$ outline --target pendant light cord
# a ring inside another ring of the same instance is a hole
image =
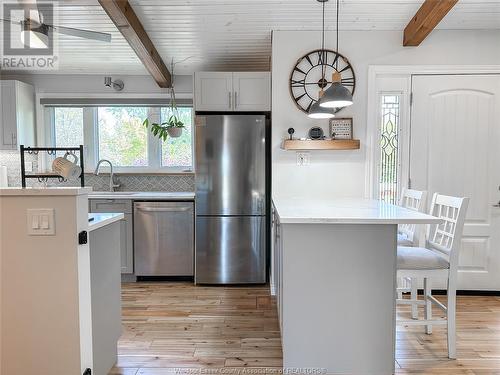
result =
[[[322,83],[325,79],[326,70],[325,59],[325,47],[324,49],[325,41],[325,2],[326,1],[322,2],[322,43],[321,47],[322,59]],[[323,90],[323,88],[320,89]]]
[[[339,0],[337,0],[336,5],[336,52],[338,56],[339,50]],[[336,69],[338,73],[338,57],[337,55],[336,64]]]

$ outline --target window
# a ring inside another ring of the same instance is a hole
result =
[[[379,182],[378,190],[380,199],[393,204],[397,203],[400,183],[400,170],[401,166],[400,161],[400,95],[381,95],[380,147]]]
[[[54,108],[54,143],[56,147],[71,147],[82,144],[84,143],[83,128],[83,108],[69,107],[60,107],[58,108]]]
[[[111,161],[116,167],[131,167],[148,166],[148,153],[147,140],[148,138],[147,129],[141,124],[148,115],[148,107],[115,107],[99,107],[97,111],[98,123],[98,127],[97,131],[99,139],[98,144],[98,159],[106,159]]]
[[[151,122],[166,121],[170,114],[170,108],[166,106],[162,107],[152,106],[123,106],[117,105],[95,106],[57,106],[50,104],[45,104],[46,118],[51,123],[46,132],[51,140],[52,144],[58,147],[73,147],[81,144],[85,145],[86,157],[85,163],[87,172],[93,171],[99,159],[107,159],[111,161],[117,172],[151,172],[166,173],[191,172],[193,163],[193,111],[191,107],[179,107],[179,115],[185,126],[181,136],[177,138],[168,138],[166,142],[161,141],[142,125],[144,119],[149,118]]]
[[[185,127],[180,137],[176,138],[169,137],[166,142],[161,142],[161,165],[167,167],[192,167],[192,108],[186,107],[180,107],[178,110],[178,114]],[[161,112],[160,114],[162,122],[166,121],[172,113],[171,108],[161,108]]]

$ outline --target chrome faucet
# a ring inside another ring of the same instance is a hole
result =
[[[110,168],[110,175],[109,190],[110,192],[114,192],[116,188],[120,187],[120,183],[115,182],[115,177],[113,171],[113,166],[111,162],[109,160],[105,159],[100,159],[102,160],[99,160],[95,169],[94,173],[97,177],[99,174],[99,168],[101,164],[101,163],[106,162],[109,164]]]

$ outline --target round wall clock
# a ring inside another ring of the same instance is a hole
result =
[[[307,114],[312,104],[318,100],[318,93],[322,87],[324,91],[332,84],[331,80],[332,74],[337,68],[342,78],[342,84],[350,89],[351,93],[354,93],[355,85],[355,76],[354,71],[347,58],[340,54],[332,50],[323,50],[319,49],[310,52],[299,59],[291,72],[289,85],[292,98],[299,109]],[[322,69],[326,70],[324,74],[325,79],[322,78]],[[343,108],[334,109],[335,114]]]

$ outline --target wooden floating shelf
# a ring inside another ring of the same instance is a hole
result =
[[[360,148],[360,141],[356,139],[348,140],[330,140],[332,139],[324,140],[293,140],[285,139],[282,144],[282,149],[287,150],[355,150]]]

